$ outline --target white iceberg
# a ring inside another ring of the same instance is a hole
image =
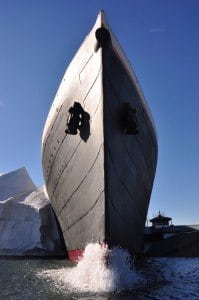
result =
[[[44,191],[44,185],[37,189],[28,174],[25,168],[20,169],[0,176],[0,255],[37,256],[61,256],[65,255],[65,248],[61,233],[57,221],[50,203]]]

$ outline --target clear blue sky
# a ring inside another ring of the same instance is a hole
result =
[[[0,173],[5,173],[16,169],[25,166],[36,185],[40,186],[43,182],[41,163],[41,138],[44,125],[49,109],[61,79],[69,62],[95,21],[98,11],[104,9],[112,29],[120,42],[136,73],[150,108],[156,125],[159,142],[159,155],[157,171],[149,211],[150,218],[160,210],[167,215],[173,217],[174,224],[188,224],[199,223],[199,83],[199,0],[71,0],[0,0],[0,139],[1,143],[0,152]]]

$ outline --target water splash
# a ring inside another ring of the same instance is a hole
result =
[[[55,270],[46,271],[44,275],[51,278],[54,282],[58,282],[70,289],[83,292],[117,292],[127,290],[131,290],[135,288],[137,284],[143,283],[143,278],[134,270],[131,258],[129,254],[126,250],[116,247],[110,250],[109,249],[98,244],[88,244],[85,250],[83,258],[81,259],[75,267]],[[108,257],[108,263],[106,262]]]

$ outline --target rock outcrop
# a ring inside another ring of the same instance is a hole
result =
[[[29,256],[63,256],[66,254],[61,232],[52,208],[50,203],[44,191],[44,185],[37,189],[30,178],[25,168],[22,168],[13,172],[0,176],[0,255]]]

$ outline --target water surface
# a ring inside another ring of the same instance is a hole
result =
[[[106,300],[104,299],[115,300],[146,299],[199,299],[199,258],[148,258],[136,264],[125,263],[123,257],[118,264],[118,262],[115,255],[109,271],[99,255],[96,259],[96,255],[84,261],[81,265],[77,266],[73,265],[70,261],[66,260],[26,259],[0,259],[0,299],[7,300],[11,299],[15,300],[19,299],[30,300],[36,299],[41,300],[51,299],[56,300],[60,299],[71,300],[75,299],[86,300]]]

